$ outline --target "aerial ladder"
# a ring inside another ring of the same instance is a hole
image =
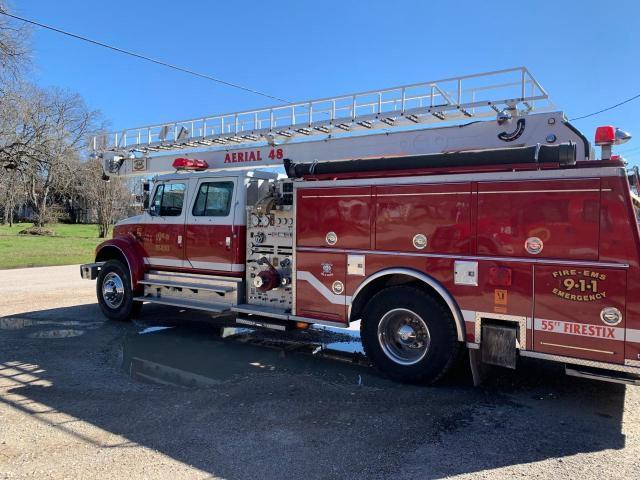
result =
[[[569,123],[562,112],[555,110],[546,91],[525,67],[508,69],[442,79],[397,87],[305,101],[270,107],[132,128],[93,137],[90,147],[93,157],[101,159],[106,175],[151,176],[174,171],[173,163],[177,157],[204,160],[208,170],[258,169],[282,167],[286,158],[298,164],[365,159],[374,159],[560,144],[569,142],[575,145],[576,157],[582,161],[594,157],[587,139]]]

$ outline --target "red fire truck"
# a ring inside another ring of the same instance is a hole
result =
[[[570,375],[635,384],[640,380],[640,243],[638,223],[638,175],[625,169],[625,161],[612,154],[612,146],[630,139],[629,135],[611,126],[597,128],[595,144],[603,147],[598,160],[588,140],[550,105],[547,93],[525,67],[151,126],[95,137],[93,153],[104,161],[105,175],[155,175],[149,205],[144,214],[117,223],[112,238],[97,246],[95,263],[81,266],[82,277],[96,280],[100,308],[109,319],[126,320],[136,315],[145,302],[205,311],[234,318],[238,324],[284,330],[318,324],[345,327],[360,319],[362,343],[368,358],[380,371],[400,381],[433,383],[444,375],[461,350],[467,348],[475,376],[483,364],[515,368],[518,355],[563,363]]]

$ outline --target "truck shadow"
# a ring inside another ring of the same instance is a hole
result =
[[[360,355],[351,351],[352,338],[331,332],[257,333],[245,329],[231,330],[205,323],[206,315],[148,306],[136,322],[125,324],[102,320],[95,304],[0,317],[0,385],[5,387],[0,400],[40,422],[99,448],[128,448],[138,445],[155,450],[184,463],[222,478],[282,478],[283,472],[298,478],[437,478],[625,447],[622,424],[626,387],[566,377],[559,367],[534,361],[522,361],[518,371],[499,370],[482,387],[472,388],[466,364],[462,361],[445,381],[433,388],[400,385],[378,376]],[[77,420],[93,425],[96,429],[76,429]],[[51,420],[51,412],[63,414],[64,420]]]

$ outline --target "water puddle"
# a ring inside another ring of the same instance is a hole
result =
[[[373,374],[362,352],[358,332],[326,328],[312,328],[302,331],[279,332],[241,327],[223,328],[219,327],[184,325],[170,327],[141,325],[142,330],[126,336],[123,345],[123,369],[135,380],[160,384],[193,388],[212,387],[222,382],[256,375],[289,373],[318,376],[330,381],[358,385],[385,382]]]
[[[75,337],[83,335],[85,332],[84,330],[68,329],[53,329],[51,330],[40,330],[29,334],[27,338],[47,339],[64,338]]]
[[[0,330],[19,330],[34,327],[50,326],[75,327],[91,328],[102,324],[102,322],[91,322],[69,321],[41,320],[19,317],[0,317]]]

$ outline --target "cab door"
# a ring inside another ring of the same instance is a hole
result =
[[[191,207],[187,213],[185,229],[186,243],[186,259],[189,267],[201,270],[229,273],[244,271],[244,220],[242,212],[238,211],[236,220],[236,212],[238,205],[237,178],[231,177],[197,178]]]
[[[159,183],[156,187],[149,211],[150,219],[144,225],[144,231],[140,241],[145,253],[145,263],[152,268],[181,268],[184,264],[184,228],[185,216],[184,201],[187,188],[187,180],[173,180]]]

